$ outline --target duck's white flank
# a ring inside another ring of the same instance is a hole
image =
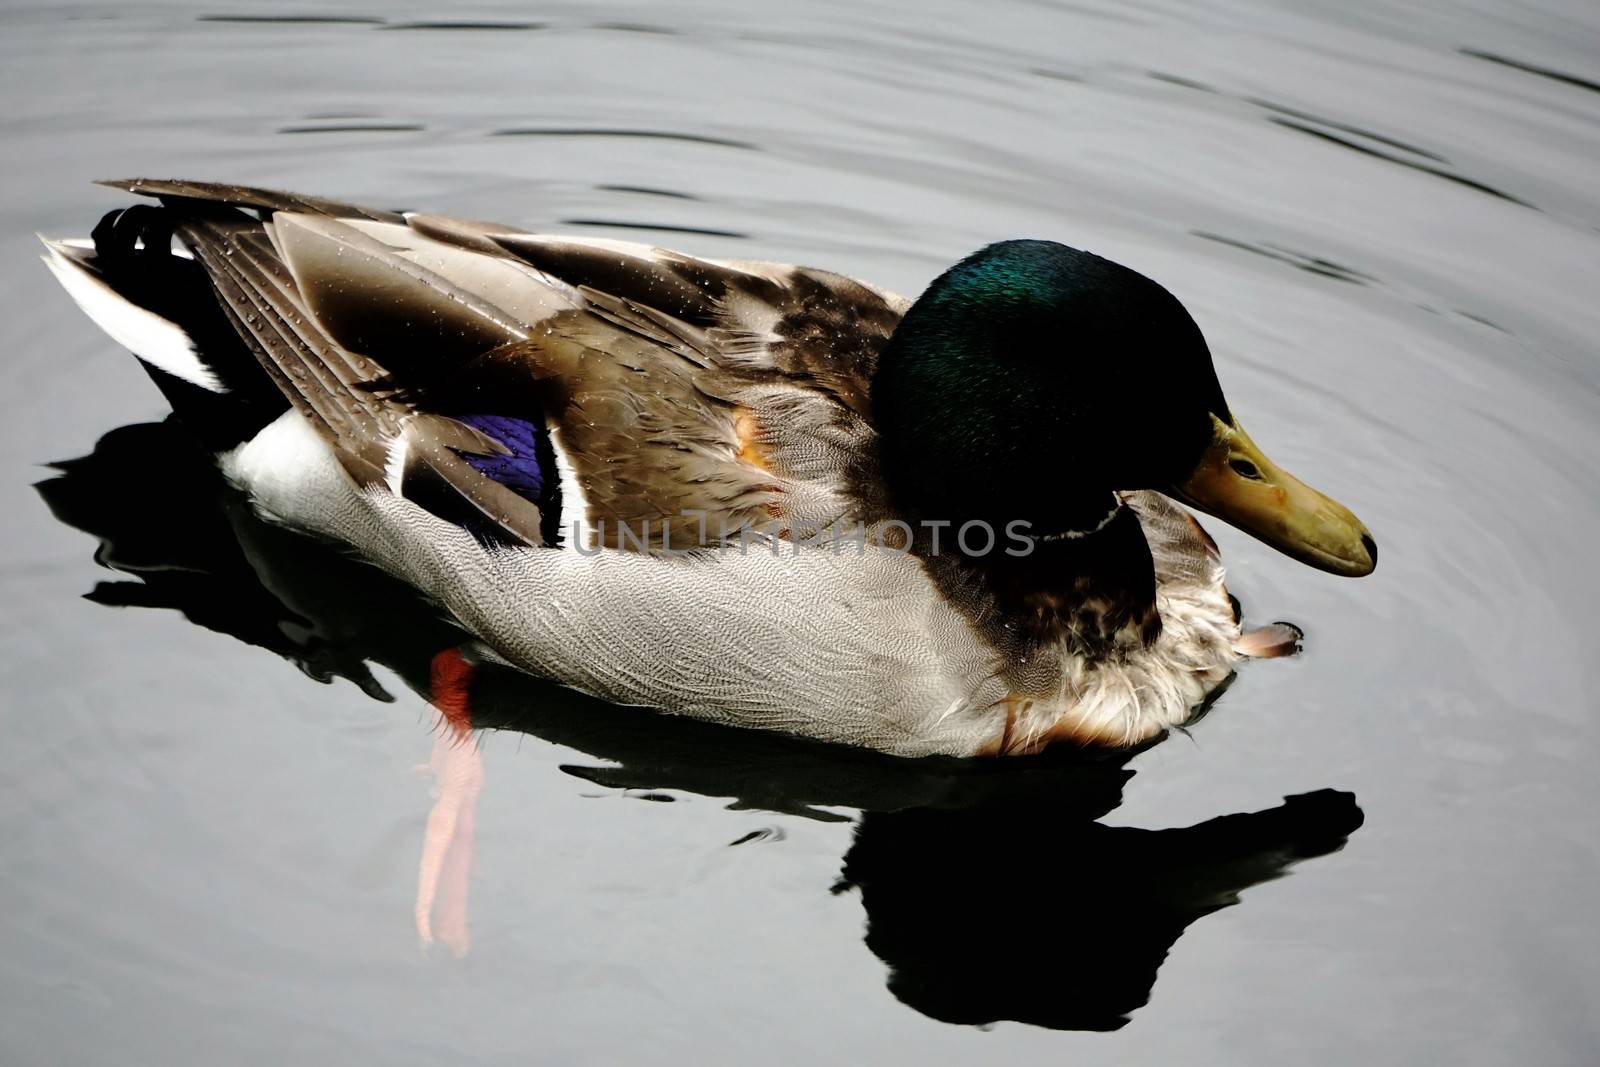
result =
[[[1233,659],[1225,606],[1181,583],[1158,601],[1166,628],[1156,647],[1064,672],[1059,691],[1018,701],[998,678],[994,653],[931,585],[916,558],[889,549],[759,548],[665,558],[630,552],[540,548],[486,549],[467,533],[380,487],[357,491],[319,435],[292,410],[221,459],[223,470],[269,517],[341,541],[438,600],[503,659],[518,667],[619,704],[651,706],[712,721],[776,729],[908,755],[967,755],[1042,742],[1054,727],[1065,736],[1145,737],[1186,720],[1192,707],[1226,674]]]

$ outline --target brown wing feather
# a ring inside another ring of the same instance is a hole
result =
[[[888,514],[876,471],[868,389],[875,358],[901,316],[905,302],[853,280],[832,273],[772,264],[733,264],[699,260],[649,246],[505,233],[486,237],[552,281],[570,287],[576,303],[538,322],[527,343],[487,357],[473,374],[498,372],[505,387],[538,379],[546,383],[539,393],[588,500],[590,524],[613,546],[661,545],[664,535],[673,547],[716,541],[742,528],[807,531],[841,521],[878,522]],[[474,230],[466,238],[477,248],[486,234]]]
[[[394,377],[384,360],[412,363],[411,344],[447,362],[525,338],[525,329],[500,310],[400,256],[350,226],[306,209],[335,211],[370,221],[389,223],[391,216],[323,201],[239,187],[176,183],[141,183],[139,190],[162,196],[182,218],[174,232],[206,270],[231,323],[288,400],[325,437],[347,472],[362,487],[397,481],[400,491],[449,518],[476,515],[475,529],[495,531],[493,539],[511,543],[542,544],[541,516],[536,505],[475,470],[460,453],[492,454],[505,449],[480,432],[444,416],[421,411],[384,388]],[[270,223],[231,211],[183,212],[184,203],[204,199],[271,211]],[[389,470],[394,455],[404,456],[400,471]]]
[[[711,309],[694,324],[641,301],[637,290],[622,297],[584,285],[587,310],[551,328],[589,353],[562,376],[572,390],[572,406],[560,422],[577,468],[591,473],[589,499],[602,516],[631,523],[666,518],[676,546],[704,514],[703,540],[716,541],[743,527],[802,536],[837,523],[873,524],[887,516],[877,475],[867,393],[873,363],[899,314],[884,296],[839,276],[787,267],[739,270],[712,264],[705,273]]]
[[[213,278],[234,322],[286,396],[328,436],[350,473],[365,485],[382,477],[390,447],[404,433],[408,462],[427,465],[429,491],[451,490],[520,541],[539,529],[537,509],[459,460],[459,423],[417,421],[417,415],[472,410],[490,397],[506,414],[542,410],[559,435],[588,503],[590,528],[608,523],[607,543],[634,547],[616,531],[669,528],[674,548],[712,539],[743,526],[814,528],[841,521],[876,522],[887,516],[876,474],[868,390],[873,364],[904,309],[904,301],[837,274],[771,264],[710,262],[648,246],[538,236],[439,216],[402,216],[322,199],[237,185],[140,180],[106,184],[157,197],[190,217],[179,230]],[[266,223],[225,207],[260,211]]]
[[[207,271],[234,324],[287,397],[329,440],[341,462],[358,484],[366,485],[383,479],[386,442],[398,428],[398,420],[378,402],[351,387],[371,363],[338,347],[316,325],[292,279],[273,253],[260,224],[243,218],[219,221],[201,219],[179,225],[175,232]]]
[[[212,202],[228,206],[271,211],[297,211],[341,217],[356,217],[389,222],[404,222],[403,216],[394,212],[372,209],[346,203],[291,193],[235,184],[138,178],[101,180],[96,184],[165,200],[186,200]]]

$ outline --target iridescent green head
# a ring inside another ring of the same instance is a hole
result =
[[[1267,460],[1240,429],[1222,393],[1205,340],[1190,314],[1172,294],[1151,279],[1093,254],[1050,241],[1016,240],[991,245],[964,259],[935,280],[908,312],[881,354],[871,389],[885,478],[897,508],[914,520],[1029,522],[1035,534],[1070,534],[1093,530],[1114,510],[1116,491],[1151,489],[1166,492],[1232,522],[1302,561],[1341,574],[1366,574],[1372,569],[1376,549],[1364,527],[1343,507],[1303,485]]]

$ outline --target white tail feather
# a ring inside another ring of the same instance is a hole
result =
[[[48,252],[42,259],[80,308],[113,339],[147,362],[181,379],[219,394],[228,391],[217,375],[199,359],[193,341],[184,330],[170,321],[123,298],[95,273],[65,253],[64,248],[82,247],[74,242],[54,242],[43,238]]]

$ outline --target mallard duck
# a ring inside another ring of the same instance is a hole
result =
[[[773,263],[701,259],[638,243],[544,235],[435,215],[397,213],[245,186],[134,179],[104,183],[158,200],[108,213],[87,240],[47,241],[45,261],[83,310],[140,358],[179,414],[264,517],[341,543],[432,597],[478,639],[463,654],[516,667],[614,702],[914,756],[1028,754],[1055,743],[1135,746],[1187,722],[1243,656],[1282,652],[1297,636],[1282,629],[1243,633],[1215,545],[1183,505],[1214,514],[1312,567],[1354,577],[1373,570],[1377,546],[1353,513],[1271,463],[1228,408],[1200,330],[1179,301],[1156,282],[1099,256],[1047,240],[1009,240],[978,250],[939,276],[915,302],[838,273]]]

